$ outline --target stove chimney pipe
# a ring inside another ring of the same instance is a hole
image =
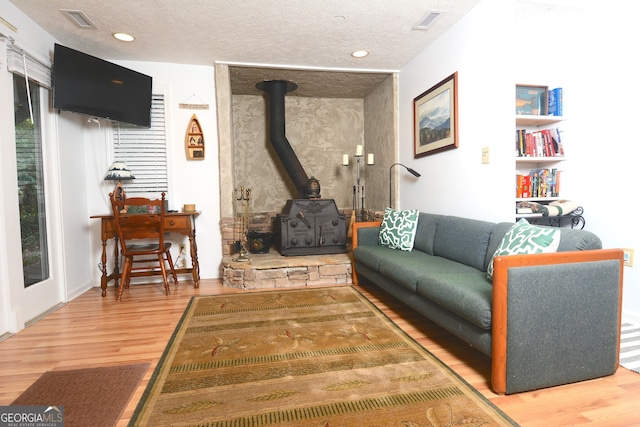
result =
[[[299,192],[299,197],[309,198],[307,187],[309,179],[306,173],[285,136],[285,93],[295,91],[298,87],[295,83],[282,80],[271,80],[257,83],[255,88],[267,92],[269,101],[269,111],[270,141],[288,174]]]

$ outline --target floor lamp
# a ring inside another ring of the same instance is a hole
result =
[[[395,163],[393,164],[392,164],[389,170],[389,207],[392,208],[392,170],[394,166],[398,165],[403,167],[414,176],[418,178],[422,175],[413,169],[408,167],[403,164],[399,163]]]

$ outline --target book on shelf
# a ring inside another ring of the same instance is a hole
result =
[[[557,116],[563,116],[563,92],[562,88],[555,88],[548,91],[548,115]]]
[[[517,173],[516,176],[516,198],[531,198],[531,191],[530,193],[531,186],[531,176]]]
[[[556,152],[559,154],[557,155],[563,157],[564,155],[564,150],[562,145],[561,136],[561,131],[557,128],[556,127],[554,137],[555,135]]]
[[[555,168],[546,168],[542,169],[531,169],[528,174],[524,174],[516,172],[516,198],[540,198],[559,197],[560,172]]]
[[[564,151],[560,137],[560,130],[557,128],[550,128],[537,131],[529,132],[525,129],[516,129],[516,157],[564,157]]]

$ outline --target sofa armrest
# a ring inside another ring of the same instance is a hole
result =
[[[355,249],[359,244],[366,245],[377,245],[379,229],[382,221],[372,221],[370,222],[357,222],[353,224],[352,229],[352,249]]]
[[[352,261],[352,282],[354,285],[358,285],[358,279],[355,267],[355,260],[353,256],[353,250],[359,245],[377,245],[378,232],[382,221],[372,221],[370,222],[357,222],[353,223],[352,228],[351,263]]]
[[[513,393],[590,379],[613,374],[618,367],[623,273],[623,252],[619,249],[602,249],[545,254],[501,256],[494,259],[492,321],[492,387],[498,394]]]

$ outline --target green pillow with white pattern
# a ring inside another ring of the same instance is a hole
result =
[[[493,261],[495,257],[503,255],[550,253],[556,252],[560,242],[561,230],[545,227],[541,227],[529,224],[527,220],[522,218],[508,230],[503,238],[501,243],[493,255],[487,269],[487,276],[491,281],[493,274]]]
[[[419,214],[419,210],[410,210],[398,211],[386,207],[379,233],[379,245],[388,247],[392,249],[399,249],[405,251],[411,251],[414,244]]]

